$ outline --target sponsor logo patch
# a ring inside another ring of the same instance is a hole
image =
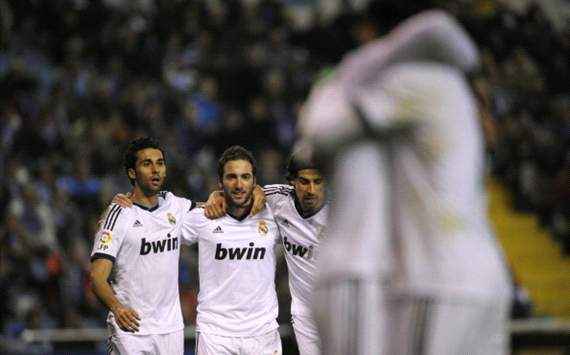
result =
[[[99,243],[98,248],[100,250],[105,250],[109,249],[109,246],[112,240],[112,233],[109,231],[103,231],[99,239]]]

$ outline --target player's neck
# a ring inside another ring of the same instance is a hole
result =
[[[228,207],[227,214],[234,218],[234,219],[241,220],[248,216],[250,212],[253,205],[253,201],[251,200],[244,206],[240,206],[232,205],[232,202],[228,203]]]
[[[158,203],[158,194],[156,193],[146,193],[139,188],[135,187],[132,198],[133,203],[147,208],[151,208],[155,207]]]

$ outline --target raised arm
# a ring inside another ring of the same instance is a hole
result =
[[[382,70],[395,63],[400,63],[408,61],[432,61],[453,66],[463,71],[470,71],[477,67],[479,63],[478,51],[475,44],[457,21],[445,12],[440,10],[430,10],[414,16],[405,21],[386,36],[352,52],[345,57],[338,68],[339,78],[345,90],[349,94],[377,79],[377,75],[381,74]]]

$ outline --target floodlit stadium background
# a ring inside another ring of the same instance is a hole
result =
[[[104,354],[104,311],[88,288],[89,254],[96,221],[115,193],[131,189],[121,166],[122,152],[130,138],[151,134],[163,141],[170,171],[166,189],[200,202],[216,185],[216,158],[229,144],[241,144],[255,152],[259,164],[258,183],[284,183],[285,160],[294,141],[296,115],[312,83],[324,67],[336,63],[347,50],[376,37],[390,20],[389,14],[379,13],[367,1],[313,0],[161,0],[0,0],[0,321],[0,354]],[[569,0],[520,1],[476,0],[432,1],[456,14],[482,50],[482,69],[471,78],[479,101],[488,145],[490,211],[513,272],[516,287],[512,331],[516,354],[562,355],[570,352],[570,55],[570,4]],[[191,355],[197,288],[196,250],[183,251],[180,266],[180,291],[187,328],[186,352]],[[285,267],[280,265],[277,280],[285,355],[296,353],[288,324],[289,300]]]

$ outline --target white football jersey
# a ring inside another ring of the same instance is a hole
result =
[[[191,243],[198,243],[200,288],[198,297],[197,318],[197,331],[210,334],[235,337],[246,336],[256,336],[266,334],[277,329],[278,304],[275,287],[276,247],[279,237],[279,232],[271,213],[267,208],[252,217],[238,220],[228,215],[215,219],[205,218],[203,209],[197,208],[189,213],[185,218],[182,236],[185,241]]]
[[[105,258],[114,262],[110,282],[116,296],[121,303],[134,309],[140,316],[140,331],[136,334],[163,334],[183,329],[183,322],[179,298],[178,279],[179,268],[180,238],[184,217],[194,207],[190,200],[178,197],[169,192],[160,192],[157,207],[150,209],[137,205],[130,208],[123,208],[113,203],[109,208],[107,214],[96,235],[91,260],[98,258]],[[116,333],[122,333],[115,321],[113,313],[109,312],[107,321]]]
[[[316,213],[306,218],[302,217],[295,204],[295,192],[291,185],[265,185],[264,190],[267,203],[270,207],[281,233],[289,275],[289,284],[292,300],[291,315],[309,316],[312,314],[311,307],[312,294],[315,282],[316,270],[316,259],[320,243],[326,228],[328,209],[326,204]]]
[[[342,203],[333,207],[330,226],[331,248],[321,253],[323,274],[338,275],[339,271],[363,274],[381,272],[390,277],[395,290],[417,294],[479,297],[487,299],[508,294],[508,277],[502,256],[487,221],[483,179],[484,166],[483,148],[476,105],[462,73],[451,67],[433,63],[412,61],[388,67],[376,80],[351,95],[364,115],[359,117],[348,101],[343,86],[334,80],[316,87],[304,109],[300,125],[302,135],[329,149],[342,146],[334,167],[335,175],[332,182],[336,200]],[[409,125],[414,128],[407,134],[384,142],[373,137],[373,131],[380,132],[400,125]]]

